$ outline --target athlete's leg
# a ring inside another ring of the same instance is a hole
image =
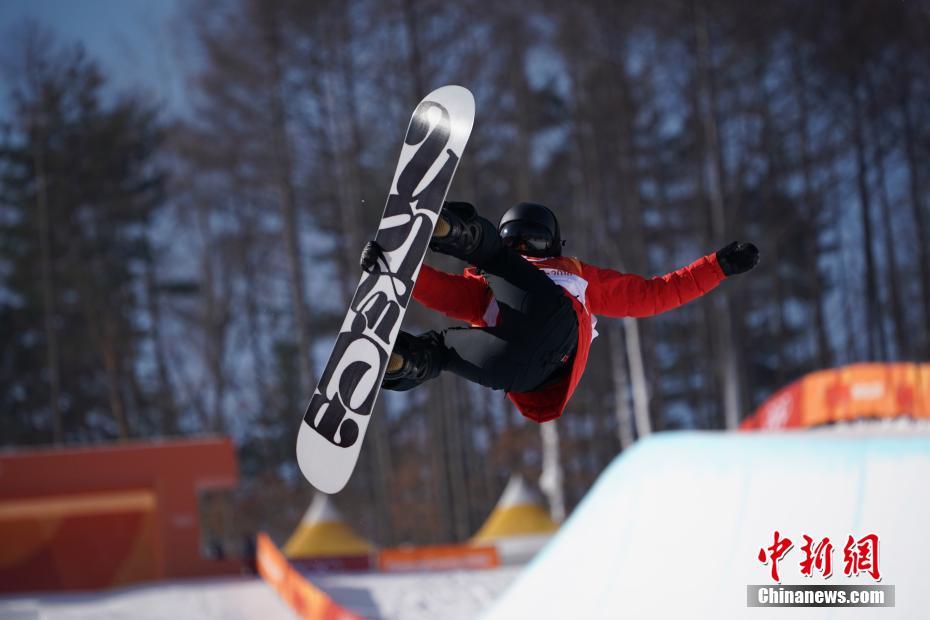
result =
[[[475,383],[494,389],[510,391],[530,391],[539,383],[536,372],[527,372],[535,365],[529,354],[529,347],[511,339],[512,335],[500,327],[477,328],[467,327],[456,327],[437,332],[428,332],[416,337],[400,332],[407,337],[399,341],[393,352],[382,384],[385,389],[400,391],[408,390],[438,375],[441,370],[449,371]]]
[[[480,328],[450,328],[440,332],[429,332],[416,337],[401,331],[382,385],[387,389],[402,391],[410,389],[438,375],[440,371],[447,370],[471,381],[490,388],[516,392],[532,391],[563,365],[571,354],[577,339],[577,324],[570,302],[563,297],[565,305],[549,315],[536,315],[536,320],[526,324],[520,319],[524,317],[508,306],[502,306],[502,322],[500,326]]]
[[[569,361],[577,343],[577,322],[569,301],[563,297],[567,306],[558,309],[544,320],[523,327],[515,317],[505,318],[501,326],[490,328],[451,328],[444,331],[444,343],[450,353],[445,369],[481,385],[510,392],[527,392],[535,390]],[[503,311],[516,314],[515,310],[505,307]],[[508,325],[520,325],[518,329],[507,329]]]
[[[471,381],[492,389],[511,391],[518,388],[529,389],[536,386],[524,386],[521,381],[529,364],[525,351],[520,344],[512,339],[513,334],[499,327],[473,328],[457,327],[444,330],[444,342],[449,352],[446,370]]]

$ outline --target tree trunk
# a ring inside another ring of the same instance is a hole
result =
[[[625,336],[627,358],[629,363],[632,389],[634,416],[637,438],[643,438],[651,433],[651,421],[649,411],[649,394],[645,371],[637,321],[633,318],[628,317],[622,319]]]
[[[278,189],[281,201],[283,222],[282,235],[289,268],[290,299],[298,350],[298,361],[300,372],[299,383],[301,392],[309,397],[311,388],[317,383],[311,359],[311,343],[306,303],[303,258],[299,232],[300,220],[294,178],[294,167],[287,125],[287,99],[284,89],[282,58],[283,51],[275,8],[268,6],[265,15],[268,21],[265,25],[266,42],[269,56],[268,63],[271,74],[269,109]]]
[[[448,469],[448,454],[445,448],[448,422],[449,417],[453,415],[444,396],[448,381],[455,380],[446,374],[442,374],[432,383],[427,406],[428,426],[428,451],[431,457],[431,469],[430,476],[433,490],[432,497],[438,509],[438,517],[441,524],[440,534],[443,540],[451,540],[455,537],[451,492]]]
[[[453,379],[449,382],[448,399],[453,405],[448,408],[451,415],[447,420],[446,429],[446,440],[448,459],[448,466],[450,493],[454,534],[454,540],[461,541],[467,539],[470,534],[468,513],[469,497],[467,485],[467,477],[464,459],[464,447],[466,434],[470,432],[469,420],[464,416],[463,405],[463,386],[459,380]]]
[[[765,173],[762,183],[761,192],[763,203],[774,204],[778,190],[778,171],[775,163],[774,124],[766,98],[763,96],[758,103],[762,120],[762,149],[772,154],[767,160]],[[785,290],[781,267],[782,263],[779,244],[775,243],[770,247],[773,285],[773,298],[769,305],[773,306],[775,327],[772,336],[774,343],[788,343],[787,322],[785,314]],[[774,384],[780,386],[786,383],[785,369],[787,365],[785,346],[777,346],[775,350]],[[796,223],[789,221],[776,230],[776,239]],[[758,79],[762,81],[761,74]]]
[[[268,377],[268,362],[262,344],[268,337],[264,332],[260,318],[261,312],[258,299],[260,289],[258,274],[262,268],[254,258],[255,246],[253,232],[258,230],[257,219],[249,215],[244,217],[242,223],[244,235],[241,247],[242,275],[245,285],[243,291],[243,300],[246,324],[248,328],[248,341],[250,353],[252,358],[253,374],[259,398],[260,405],[265,412],[273,408],[273,398]],[[307,398],[308,394],[302,394],[301,398]]]
[[[711,233],[712,239],[721,242],[729,237],[723,190],[723,155],[718,133],[716,90],[714,85],[711,53],[707,22],[706,8],[702,2],[697,2],[695,24],[699,70],[697,106],[702,125],[704,142],[703,169],[709,197]],[[740,389],[737,368],[737,354],[733,337],[730,296],[725,287],[713,296],[717,329],[716,347],[719,357],[720,378],[722,390],[725,428],[734,430],[740,422]]]
[[[382,411],[374,410],[372,415],[377,417],[372,419],[368,431],[373,440],[371,447],[374,451],[373,458],[369,459],[371,469],[369,478],[371,482],[370,492],[374,509],[376,528],[376,539],[383,545],[390,545],[394,543],[394,531],[393,520],[390,508],[390,493],[391,485],[389,473],[393,467],[387,435],[389,421],[382,405]]]
[[[213,237],[209,205],[199,205],[197,213],[199,226],[207,251],[202,258],[202,294],[203,308],[200,320],[205,340],[204,350],[212,387],[212,398],[208,412],[207,429],[211,432],[220,433],[225,431],[224,404],[227,378],[225,370],[225,345],[227,314],[225,306],[229,301],[224,298],[224,291],[220,291],[216,272],[218,267],[213,264],[217,254],[213,250],[219,245]]]
[[[608,333],[608,345],[610,350],[612,366],[612,382],[614,390],[614,412],[617,423],[618,438],[620,443],[621,451],[631,446],[635,440],[634,429],[633,411],[630,405],[629,394],[628,372],[622,334],[620,330],[611,328]]]
[[[127,440],[130,434],[124,399],[121,390],[121,366],[117,349],[117,336],[115,327],[111,319],[103,318],[103,338],[102,347],[104,366],[108,379],[107,383],[108,395],[111,410],[118,429],[120,439]]]
[[[54,326],[55,308],[54,282],[51,260],[49,210],[44,158],[40,144],[45,137],[37,130],[34,137],[36,145],[33,151],[36,181],[36,194],[38,218],[38,231],[40,250],[40,266],[43,307],[43,327],[46,344],[46,368],[48,373],[49,391],[49,407],[52,418],[52,443],[61,444],[64,440],[62,415],[60,405],[60,367],[58,335]]]
[[[878,116],[879,112],[875,99],[875,94],[871,83],[869,83],[869,108],[871,138],[875,146],[873,166],[876,174],[876,181],[881,220],[882,239],[885,252],[885,261],[887,270],[888,298],[891,314],[891,341],[894,345],[895,356],[891,357],[886,347],[882,357],[886,360],[893,359],[909,358],[909,342],[903,335],[907,329],[903,308],[901,302],[901,288],[898,268],[897,245],[894,238],[892,209],[886,181],[886,150],[883,145],[882,133],[880,129]],[[884,323],[879,331],[881,338],[884,334]]]
[[[922,306],[922,317],[920,324],[924,325],[921,357],[925,359],[930,358],[930,297],[930,236],[928,236],[928,224],[925,211],[924,199],[919,176],[919,159],[915,140],[916,128],[912,114],[909,87],[907,88],[901,102],[905,151],[909,176],[909,188],[911,212],[915,227],[915,234],[917,238],[918,266]]]
[[[853,105],[853,143],[856,159],[856,176],[860,205],[860,225],[862,229],[862,251],[865,261],[865,288],[863,302],[866,312],[865,326],[866,356],[868,360],[875,360],[882,342],[875,328],[881,324],[880,312],[877,307],[878,293],[872,236],[871,213],[871,202],[867,176],[868,172],[865,141],[863,127],[863,113],[856,88],[858,83],[851,75],[849,82],[849,90],[848,94]]]
[[[405,30],[409,47],[409,68],[412,79],[413,101],[418,101],[427,94],[423,74],[423,58],[421,49],[417,9],[415,0],[403,0],[403,14]]]
[[[343,255],[345,262],[345,279],[352,295],[358,278],[358,259],[363,243],[362,236],[374,236],[375,222],[364,222],[361,211],[361,196],[362,178],[359,161],[362,148],[360,124],[355,89],[355,75],[354,60],[351,56],[352,32],[350,20],[346,14],[347,6],[340,10],[337,36],[326,36],[326,42],[330,52],[329,64],[338,68],[341,91],[335,96],[327,74],[321,76],[323,92],[326,100],[326,116],[329,129],[329,141],[334,153],[332,161],[339,202],[337,208],[342,226],[343,242]]]
[[[149,317],[149,337],[152,343],[158,386],[157,401],[160,407],[161,419],[160,430],[163,435],[172,436],[180,434],[178,410],[174,395],[174,387],[171,381],[162,335],[162,317],[159,299],[158,289],[153,261],[146,261],[145,270],[145,282],[147,309]]]
[[[806,217],[804,240],[805,255],[810,258],[810,268],[805,271],[813,297],[815,340],[817,349],[816,354],[819,369],[833,366],[833,357],[829,342],[823,304],[826,289],[818,258],[820,253],[817,241],[822,207],[821,203],[815,204],[812,158],[810,147],[810,107],[804,81],[805,72],[800,51],[795,47],[792,62],[792,68],[794,77],[795,95],[799,105],[798,128],[803,187],[802,192]]]
[[[560,523],[565,519],[566,513],[563,478],[563,472],[561,462],[559,433],[556,425],[558,421],[550,421],[540,425],[540,432],[542,447],[542,471],[539,481],[539,486],[547,497],[552,518],[556,523]]]

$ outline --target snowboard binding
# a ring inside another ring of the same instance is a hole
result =
[[[414,336],[404,331],[400,331],[393,351],[391,355],[391,361],[396,361],[396,357],[400,357],[402,361],[400,367],[392,371],[390,361],[382,383],[383,388],[396,391],[405,391],[439,375],[444,365],[446,351],[440,334],[433,331],[425,333],[419,336]]]
[[[437,231],[441,228],[448,228],[447,232],[441,236],[433,235],[429,245],[430,249],[462,259],[467,259],[480,246],[483,234],[483,229],[474,206],[466,202],[446,201],[439,216],[448,226],[437,225]]]
[[[483,235],[483,228],[474,206],[465,202],[445,202],[429,245],[432,250],[466,260],[480,246]],[[383,247],[375,240],[369,240],[363,249],[359,263],[362,270],[367,273],[373,273],[379,262],[386,263]]]

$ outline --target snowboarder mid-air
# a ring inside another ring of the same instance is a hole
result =
[[[505,213],[497,227],[478,214],[472,205],[462,202],[445,202],[429,247],[472,264],[462,275],[452,275],[423,265],[412,295],[425,306],[472,325],[413,335],[400,331],[383,380],[384,389],[408,390],[446,370],[491,389],[504,389],[524,416],[541,423],[560,416],[585,370],[598,315],[613,317],[646,317],[674,309],[712,290],[725,278],[752,269],[759,261],[759,251],[750,243],[735,242],[672,273],[651,279],[591,265],[573,257],[562,256],[562,242],[557,217],[548,207],[533,203],[519,203]],[[371,270],[382,251],[375,241],[367,243],[361,258],[362,269]]]

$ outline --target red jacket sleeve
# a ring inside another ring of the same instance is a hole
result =
[[[697,260],[688,266],[668,274],[647,279],[635,274],[627,274],[582,263],[583,275],[588,282],[586,294],[591,311],[596,314],[612,317],[642,317],[655,315],[681,306],[715,288],[725,277],[716,259],[716,254],[711,254]]]
[[[413,291],[413,297],[426,307],[440,312],[448,317],[465,321],[473,325],[483,323],[483,316],[492,297],[492,291],[485,281],[480,278],[449,274],[423,264]]]

